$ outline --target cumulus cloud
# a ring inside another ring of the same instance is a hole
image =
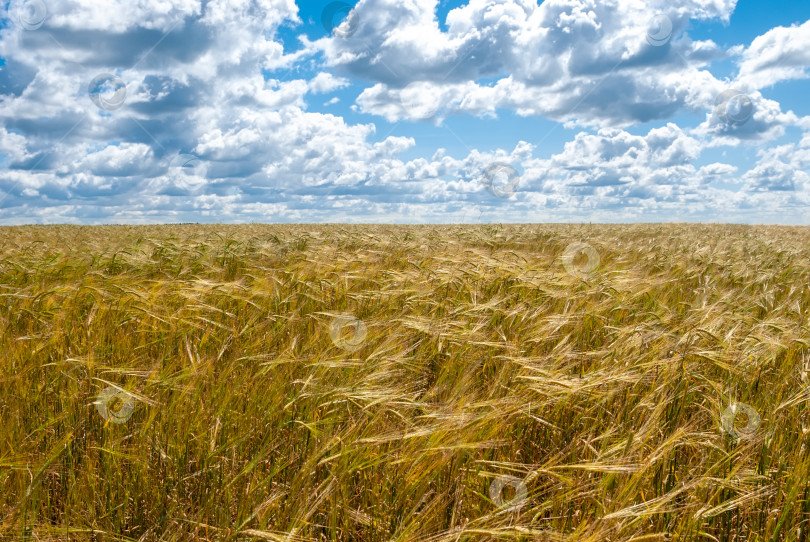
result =
[[[646,2],[624,0],[471,0],[437,21],[437,0],[359,0],[352,30],[313,41],[298,35],[298,48],[285,47],[280,30],[305,25],[294,0],[46,1],[48,13],[41,26],[20,20],[22,0],[14,0],[2,13],[10,22],[0,28],[0,200],[6,222],[203,221],[279,221],[612,220],[641,216],[739,219],[749,209],[805,204],[808,187],[810,122],[758,91],[773,82],[806,77],[807,25],[774,29],[745,46],[726,51],[712,41],[691,39],[688,25],[697,20],[728,22],[735,0]],[[547,155],[526,141],[491,151],[473,149],[462,157],[422,146],[416,135],[395,136],[379,129],[373,116],[352,123],[340,115],[315,111],[312,104],[336,105],[355,88],[355,110],[394,122],[405,120],[441,121],[451,115],[498,116],[503,110],[551,119],[579,129],[557,154]],[[703,158],[704,149],[744,145],[757,149],[756,164],[742,171],[735,163]],[[509,192],[492,190],[492,164],[510,168],[519,179]],[[738,59],[740,72],[734,80],[719,79],[709,70],[715,60]],[[747,98],[718,107],[717,98],[732,87]],[[770,146],[790,131],[802,130],[801,141]],[[694,118],[694,126],[679,125],[674,116]]]
[[[712,41],[693,41],[684,32],[691,19],[727,21],[735,5],[735,1],[646,3],[626,1],[552,0],[540,3],[526,0],[473,0],[447,14],[447,32],[441,32],[434,15],[435,1],[361,0],[356,7],[358,30],[350,36],[325,38],[319,43],[330,65],[353,75],[379,81],[360,95],[357,103],[365,111],[393,119],[414,119],[424,112],[408,94],[408,87],[418,83],[430,91],[420,93],[436,114],[463,113],[487,115],[502,107],[527,115],[537,115],[587,126],[618,126],[669,118],[681,109],[704,112],[726,86],[703,68],[710,62],[727,55]],[[670,27],[660,45],[651,45],[648,39],[651,21],[662,16]],[[493,83],[480,83],[481,79],[494,79]]]
[[[758,155],[759,159],[756,166],[743,175],[746,191],[803,191],[807,188],[810,177],[810,149],[806,145],[786,144],[759,150]]]
[[[218,201],[234,201],[243,193],[258,197],[290,187],[300,190],[302,174],[310,185],[359,177],[348,158],[358,163],[383,157],[403,145],[394,139],[377,146],[365,140],[375,132],[372,125],[347,126],[340,117],[304,112],[308,93],[328,93],[346,86],[348,81],[323,71],[310,79],[281,80],[264,77],[261,71],[286,68],[307,52],[286,55],[275,34],[281,24],[300,22],[292,0],[232,0],[167,2],[157,1],[135,3],[49,2],[47,24],[34,32],[13,24],[0,30],[0,55],[7,60],[3,72],[1,152],[7,169],[0,174],[7,206],[24,209],[38,205],[52,209],[70,200],[72,212],[86,204],[111,209],[120,205],[122,214],[144,213],[149,204],[170,215],[198,208],[189,198],[206,202],[204,208],[213,209]],[[193,153],[209,166],[192,174],[173,165],[183,153]],[[109,74],[95,101],[90,94],[98,75]],[[134,194],[143,194],[137,206],[123,205]],[[14,3],[7,14],[13,19],[22,7]],[[120,107],[103,107],[122,97]]]
[[[743,51],[739,65],[739,74],[738,79],[742,85],[757,89],[774,85],[781,81],[793,79],[806,79],[810,73],[810,19],[803,24],[790,27],[777,27],[754,39],[750,46]]]

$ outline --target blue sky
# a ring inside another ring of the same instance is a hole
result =
[[[0,223],[369,222],[377,223],[702,221],[802,224],[810,223],[810,80],[810,4],[728,0],[606,1],[572,0],[363,0],[350,2],[273,0],[156,0],[17,0],[4,3],[0,38]]]

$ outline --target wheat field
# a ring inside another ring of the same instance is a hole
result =
[[[4,540],[183,541],[454,541],[483,540],[604,541],[807,541],[810,528],[810,319],[810,227],[649,225],[269,226],[36,226],[0,228],[0,364],[0,537]]]

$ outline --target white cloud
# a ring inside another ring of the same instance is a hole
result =
[[[324,72],[319,73],[312,79],[308,83],[310,91],[316,93],[327,93],[345,87],[349,84],[348,80],[336,77],[330,73]]]
[[[725,86],[704,69],[707,63],[726,54],[712,41],[693,41],[683,33],[690,19],[727,20],[734,7],[735,1],[647,3],[638,1],[550,0],[541,3],[525,0],[473,0],[447,14],[447,32],[441,32],[433,15],[435,1],[363,0],[357,5],[358,31],[349,37],[324,38],[320,43],[330,65],[351,74],[379,81],[358,96],[360,109],[392,120],[417,118],[425,109],[491,115],[498,108],[509,108],[523,115],[538,115],[588,126],[617,126],[668,118],[679,110],[706,111]],[[651,17],[664,14],[672,23],[672,40],[664,47],[651,46],[646,39]],[[416,104],[405,88],[410,84],[422,84],[423,106]],[[495,83],[478,83],[482,78],[494,78]]]
[[[123,143],[119,145],[109,145],[98,151],[87,150],[85,154],[62,168],[62,172],[86,172],[96,176],[125,177],[150,173],[149,169],[154,159],[151,147],[145,144]]]
[[[804,79],[808,77],[810,66],[810,20],[801,25],[789,27],[777,27],[754,39],[750,46],[744,50],[739,67],[738,81],[742,84],[757,89],[772,86],[781,81],[793,79]]]
[[[758,152],[759,160],[755,167],[745,173],[742,177],[747,191],[803,191],[810,186],[807,181],[810,180],[810,148],[794,144],[786,144],[763,149]]]
[[[137,27],[163,31],[167,31],[183,21],[188,16],[201,13],[201,0],[142,0],[135,2],[124,0],[60,0],[45,2],[47,16],[46,23],[48,29],[61,29],[102,31],[114,33],[122,33]],[[23,0],[13,0],[9,10],[13,19],[17,21],[23,6]]]
[[[444,32],[435,17],[436,0],[360,0],[357,32],[348,37],[322,39],[287,54],[277,32],[281,25],[301,23],[293,0],[145,0],[138,2],[64,0],[56,5],[41,30],[25,31],[13,24],[0,29],[0,55],[8,62],[0,71],[0,188],[5,221],[108,221],[195,220],[332,221],[563,220],[627,220],[636,217],[745,219],[752,211],[806,203],[810,159],[810,119],[789,111],[758,93],[764,72],[772,81],[801,76],[803,27],[773,30],[744,49],[724,51],[711,41],[694,41],[685,33],[691,19],[727,21],[735,1],[545,0],[473,0],[449,13]],[[541,150],[521,141],[510,150],[472,151],[459,158],[442,149],[423,152],[416,138],[386,135],[370,121],[353,125],[340,116],[310,111],[310,100],[371,80],[356,98],[356,109],[392,120],[441,119],[453,114],[495,116],[499,109],[557,120],[581,129],[556,155],[537,157]],[[100,110],[88,96],[88,83],[101,72],[116,75],[126,85],[126,99],[120,110]],[[716,112],[715,98],[734,84],[751,98],[751,119],[733,125]],[[512,164],[521,177],[514,196],[499,199],[485,189],[487,167],[494,163]],[[745,172],[732,163],[704,160],[703,149],[742,143],[758,149],[757,163]],[[664,13],[672,20],[672,42],[656,48],[645,40],[651,16]],[[740,76],[733,82],[717,79],[708,69],[712,61],[734,54],[741,57]],[[760,146],[785,135],[787,126],[802,128],[804,140],[775,147]],[[205,167],[181,168],[175,163],[181,154],[196,154]],[[697,127],[677,126],[672,117],[691,113]],[[662,126],[638,130],[636,124],[658,120]],[[720,187],[736,181],[745,191]]]

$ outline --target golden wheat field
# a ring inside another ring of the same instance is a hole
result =
[[[699,225],[243,226],[31,226],[0,229],[0,490],[0,538],[5,540],[184,541],[432,541],[507,540],[651,542],[669,540],[744,541],[807,540],[810,527],[810,228]]]

